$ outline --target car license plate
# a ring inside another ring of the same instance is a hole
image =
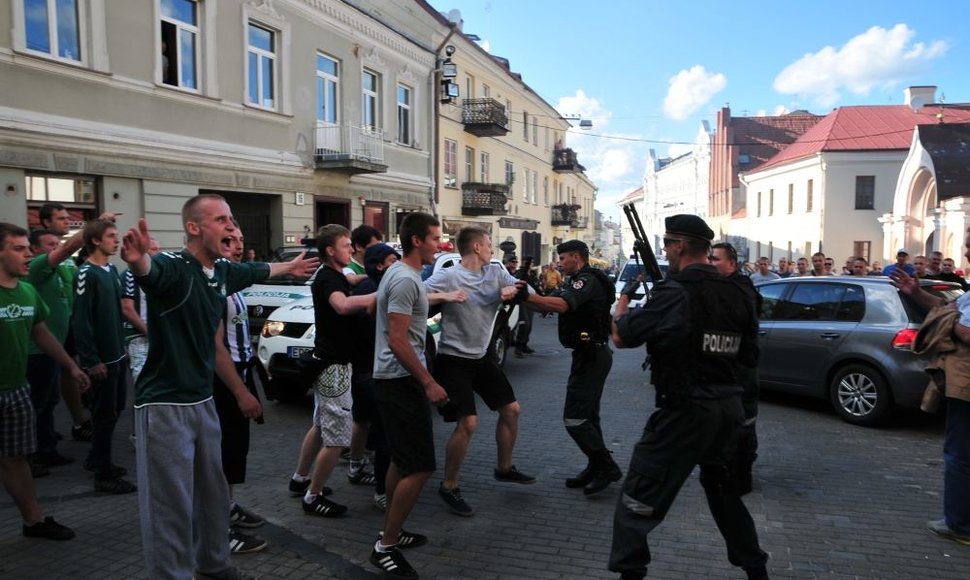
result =
[[[287,354],[289,358],[293,358],[298,359],[303,352],[308,352],[313,350],[313,347],[303,346],[289,346],[287,349]]]

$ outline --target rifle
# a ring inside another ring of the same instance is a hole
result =
[[[663,279],[663,275],[651,245],[647,237],[633,202],[623,205],[624,212],[631,226],[635,239],[633,246],[636,258],[644,267],[644,273],[649,275],[655,284]]]

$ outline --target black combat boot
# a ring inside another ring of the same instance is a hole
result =
[[[583,488],[591,482],[594,476],[593,474],[594,470],[592,461],[589,461],[586,467],[574,477],[568,478],[564,481],[567,488]]]
[[[596,494],[604,490],[612,483],[621,479],[622,472],[618,465],[613,461],[610,450],[604,449],[595,453],[591,458],[591,463],[593,471],[592,479],[584,488],[584,494],[588,496]]]

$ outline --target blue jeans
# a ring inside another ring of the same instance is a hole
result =
[[[947,397],[946,423],[944,440],[944,515],[946,523],[950,529],[962,534],[970,535],[970,461],[970,402]]]

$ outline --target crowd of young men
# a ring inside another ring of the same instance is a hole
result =
[[[560,341],[574,352],[564,411],[565,428],[589,462],[567,485],[595,495],[623,477],[603,441],[598,404],[612,360],[609,338],[620,348],[646,342],[656,354],[688,340],[687,327],[744,335],[745,346],[733,362],[707,361],[717,380],[686,395],[679,390],[677,356],[655,361],[659,417],[689,423],[678,396],[711,407],[721,419],[706,426],[706,443],[686,447],[682,437],[647,433],[636,449],[617,506],[610,568],[630,578],[641,578],[650,559],[645,537],[663,518],[685,476],[696,463],[715,519],[725,532],[730,558],[753,578],[766,578],[765,560],[740,497],[751,490],[751,468],[757,456],[757,353],[749,335],[758,300],[749,280],[738,274],[736,251],[728,244],[709,244],[714,233],[695,215],[669,218],[664,243],[673,276],[642,311],[628,316],[623,300],[611,325],[612,282],[589,267],[589,249],[576,239],[556,247],[568,284],[552,265],[543,268],[544,297],[493,261],[492,240],[485,230],[468,226],[456,236],[461,262],[422,281],[422,269],[433,262],[441,241],[440,223],[427,213],[410,213],[399,227],[403,255],[381,241],[381,233],[370,227],[323,226],[315,239],[323,262],[301,256],[289,263],[267,264],[243,258],[244,238],[224,198],[207,193],[190,199],[181,210],[186,244],[181,252],[161,252],[144,219],[124,235],[124,276],[109,262],[121,245],[115,214],[104,213],[66,241],[68,210],[52,204],[39,212],[45,229],[29,232],[17,226],[0,222],[0,391],[0,478],[22,514],[24,536],[60,540],[73,539],[74,531],[42,513],[32,482],[48,469],[73,462],[58,452],[52,412],[61,393],[71,410],[73,438],[92,442],[82,467],[94,473],[94,490],[114,494],[138,492],[142,537],[149,578],[248,578],[230,565],[230,554],[262,550],[267,542],[236,529],[258,527],[264,520],[233,501],[232,488],[245,481],[250,422],[262,416],[251,373],[253,358],[242,289],[271,275],[316,273],[312,290],[318,332],[313,351],[304,363],[313,382],[315,409],[289,489],[300,495],[305,513],[330,517],[347,513],[326,485],[344,449],[350,447],[349,482],[375,486],[374,504],[386,514],[369,560],[389,577],[418,577],[401,550],[426,545],[428,537],[403,528],[425,484],[436,469],[431,405],[454,427],[444,450],[444,474],[437,493],[454,514],[470,517],[475,512],[460,492],[460,471],[477,425],[476,393],[497,416],[495,480],[530,485],[536,479],[518,470],[512,461],[521,410],[511,385],[489,351],[494,316],[503,302],[560,314]],[[114,432],[125,405],[129,376],[135,381],[134,426],[139,486],[112,460]],[[908,264],[909,253],[902,249],[886,271],[898,282],[923,277],[966,283],[939,251]],[[780,260],[777,275],[763,256],[751,281],[803,275],[833,275],[834,261],[819,252],[810,260]],[[434,360],[425,360],[426,322],[430,305],[441,305],[443,328]],[[686,304],[712,303],[706,324],[659,324],[691,313]],[[930,529],[958,539],[965,538],[963,522],[943,520]],[[654,464],[678,473],[665,485],[648,485]],[[847,260],[845,275],[873,275],[864,259]],[[368,471],[364,448],[367,441],[374,452],[374,473]],[[71,254],[83,249],[86,259],[73,268]]]

